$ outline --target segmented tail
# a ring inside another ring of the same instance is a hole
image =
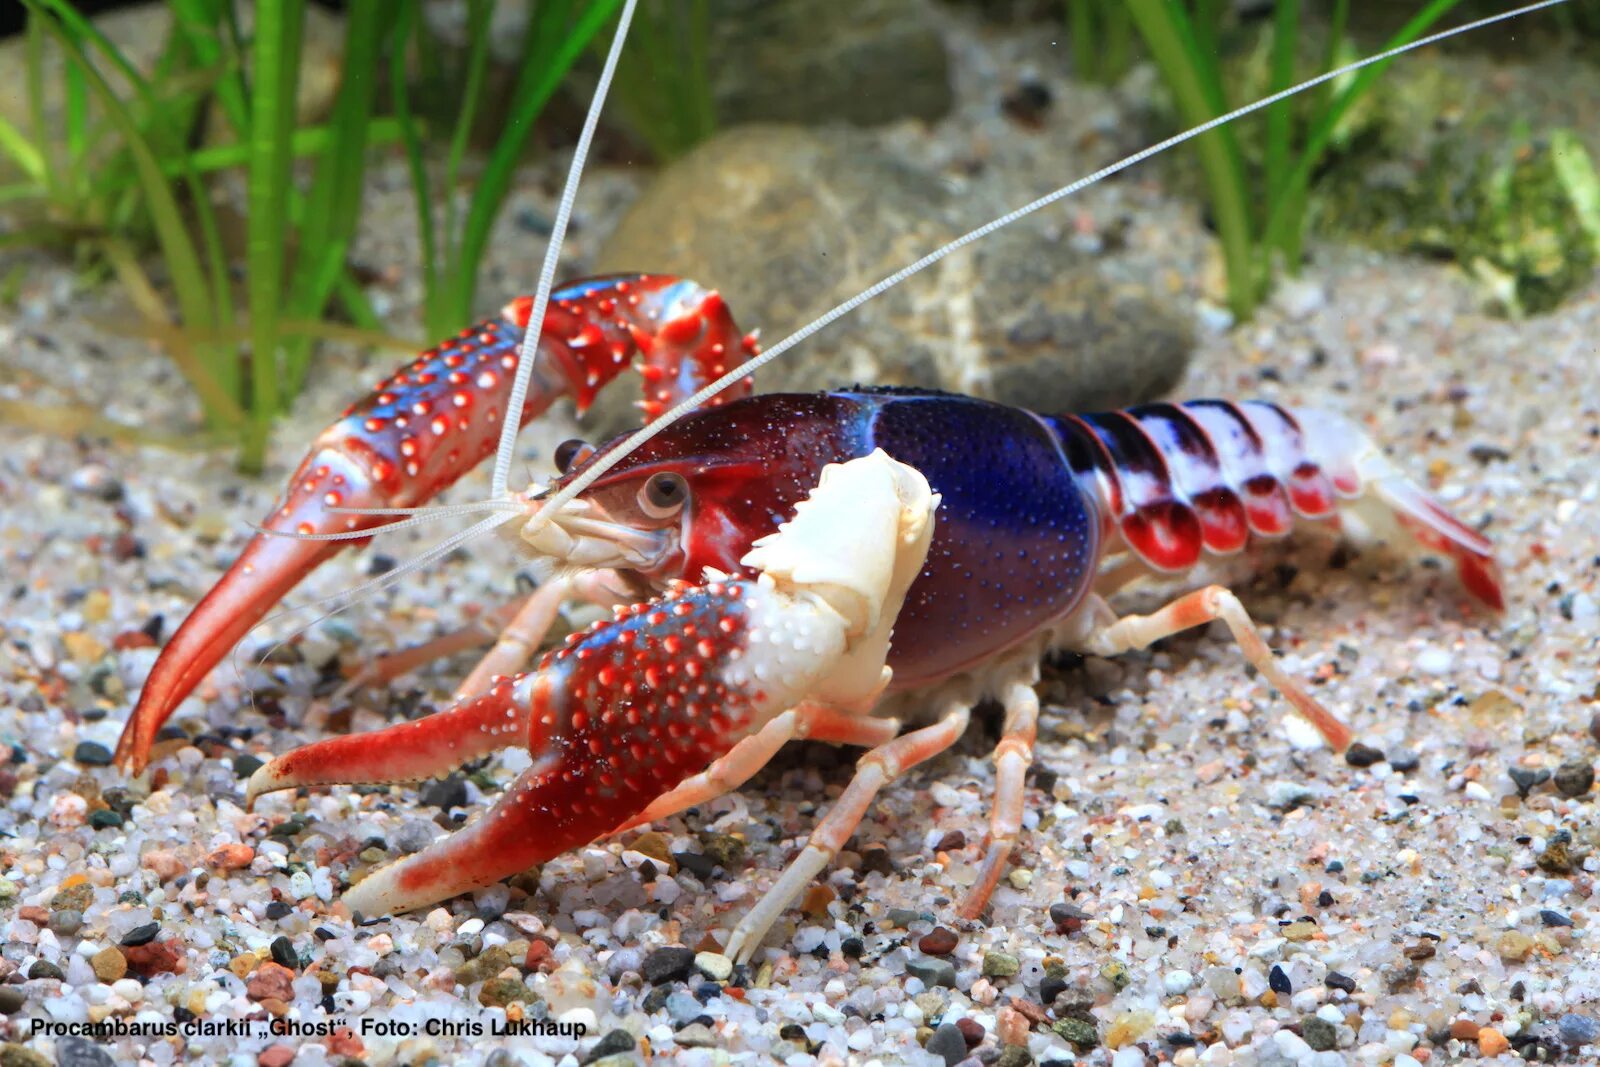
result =
[[[1101,504],[1107,537],[1119,537],[1147,565],[1160,572],[1181,572],[1198,563],[1205,552],[1223,556],[1241,550],[1252,536],[1269,538],[1287,535],[1296,519],[1349,521],[1360,532],[1398,543],[1404,538],[1453,560],[1468,591],[1498,612],[1505,607],[1491,545],[1400,472],[1357,427],[1341,417],[1318,411],[1285,409],[1271,403],[1200,400],[1179,404],[1159,403],[1110,412],[1047,418],[1060,436],[1070,466]]]

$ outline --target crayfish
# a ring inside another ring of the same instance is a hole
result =
[[[1414,484],[1348,421],[1332,413],[1202,399],[1093,414],[1038,413],[973,398],[903,388],[751,396],[745,371],[787,345],[760,356],[716,292],[681,279],[647,274],[588,279],[527,300],[435,347],[382,382],[319,437],[260,533],[181,627],[151,672],[116,753],[125,770],[143,771],[158,728],[228,650],[307,572],[399,511],[412,511],[492,453],[507,421],[519,426],[569,395],[581,410],[629,366],[639,369],[648,418],[688,399],[695,410],[651,424],[649,439],[563,445],[552,482],[494,502],[529,552],[555,565],[549,581],[503,618],[505,634],[443,712],[372,733],[326,739],[278,757],[253,775],[249,796],[291,787],[426,779],[508,745],[526,745],[534,762],[478,822],[415,855],[371,874],[346,894],[350,907],[369,916],[421,907],[514,874],[585,842],[683,810],[745,782],[789,740],[804,737],[866,747],[857,774],[787,871],[735,930],[727,954],[748,960],[785,907],[840,851],[882,786],[958,741],[977,702],[996,698],[1005,709],[989,838],[976,881],[957,909],[967,919],[981,916],[1022,829],[1024,788],[1041,708],[1034,689],[1041,655],[1057,647],[1109,657],[1220,619],[1254,667],[1339,751],[1351,733],[1278,665],[1238,599],[1219,585],[1192,591],[1149,615],[1116,615],[1106,598],[1140,578],[1175,575],[1306,522],[1332,522],[1446,557],[1474,598],[1498,612],[1504,599],[1490,543]],[[519,674],[567,595],[613,601],[614,612]],[[877,291],[994,227],[977,230],[872,290]],[[1004,221],[1066,195],[1060,189]]]

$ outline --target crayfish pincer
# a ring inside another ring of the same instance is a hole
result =
[[[776,533],[758,541],[741,561],[753,577],[712,576],[697,585],[679,582],[657,599],[623,608],[545,656],[535,671],[498,681],[487,694],[436,714],[369,734],[331,738],[296,749],[259,768],[249,781],[248,798],[299,786],[412,781],[438,775],[502,747],[524,743],[535,758],[485,816],[454,835],[370,875],[345,895],[350,908],[367,916],[412,910],[487,884],[617,830],[687,808],[746,780],[786,740],[802,737],[871,746],[892,741],[899,723],[870,716],[892,673],[885,664],[891,627],[927,553],[939,499],[916,470],[877,452],[824,470],[818,486]]]

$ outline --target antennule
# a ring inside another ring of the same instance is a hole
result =
[[[329,508],[330,511],[355,515],[409,515],[410,517],[375,527],[331,533],[304,533],[294,530],[274,529],[255,522],[246,522],[251,529],[260,534],[305,541],[343,541],[364,539],[413,527],[445,518],[491,511],[510,514],[523,511],[521,507],[508,500],[489,500],[475,503],[427,508],[404,509],[400,508]]]
[[[955,239],[827,311],[733,371],[728,372],[630,436],[620,447],[607,453],[545,502],[529,521],[528,529],[536,531],[549,521],[550,516],[646,442],[732,384],[748,376],[804,340],[861,305],[962,248],[1018,220],[1154,156],[1216,128],[1349,73],[1444,40],[1567,1],[1543,0],[1435,33],[1329,71],[1207,121],[1139,151],[999,217]]]

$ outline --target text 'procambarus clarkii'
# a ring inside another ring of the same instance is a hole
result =
[[[1104,598],[1145,575],[1180,575],[1202,561],[1284,533],[1298,520],[1322,520],[1447,557],[1475,598],[1498,612],[1504,599],[1490,544],[1402,474],[1363,433],[1337,414],[1210,399],[1083,415],[1032,412],[966,397],[914,390],[861,389],[731,399],[719,389],[747,390],[746,372],[909,274],[1000,226],[1177,141],[1172,139],[978,229],[842,305],[758,358],[714,291],[649,274],[578,282],[447,342],[390,378],[322,436],[263,532],[179,631],[153,670],[116,754],[124,767],[142,770],[158,727],[240,636],[313,566],[376,527],[386,508],[408,513],[495,449],[503,469],[515,427],[566,394],[583,404],[631,362],[642,368],[648,415],[679,406],[632,439],[562,448],[555,483],[484,505],[500,513],[469,531],[518,520],[525,545],[561,569],[508,618],[506,634],[444,712],[370,734],[328,739],[282,755],[252,777],[249,796],[296,786],[424,779],[507,745],[526,745],[535,761],[480,821],[413,857],[375,872],[348,893],[350,906],[368,915],[417,908],[516,873],[573,847],[698,804],[747,780],[789,739],[807,737],[867,747],[857,774],[797,859],[735,931],[727,953],[748,959],[785,906],[834,858],[885,783],[957,742],[976,702],[996,698],[1005,710],[989,839],[977,880],[958,908],[964,918],[980,917],[1017,839],[1040,705],[1034,691],[1040,657],[1054,647],[1110,656],[1221,619],[1253,665],[1339,750],[1350,732],[1280,668],[1236,597],[1217,585],[1191,592],[1152,614],[1118,617]],[[517,674],[565,594],[620,598],[627,604],[524,674]]]

